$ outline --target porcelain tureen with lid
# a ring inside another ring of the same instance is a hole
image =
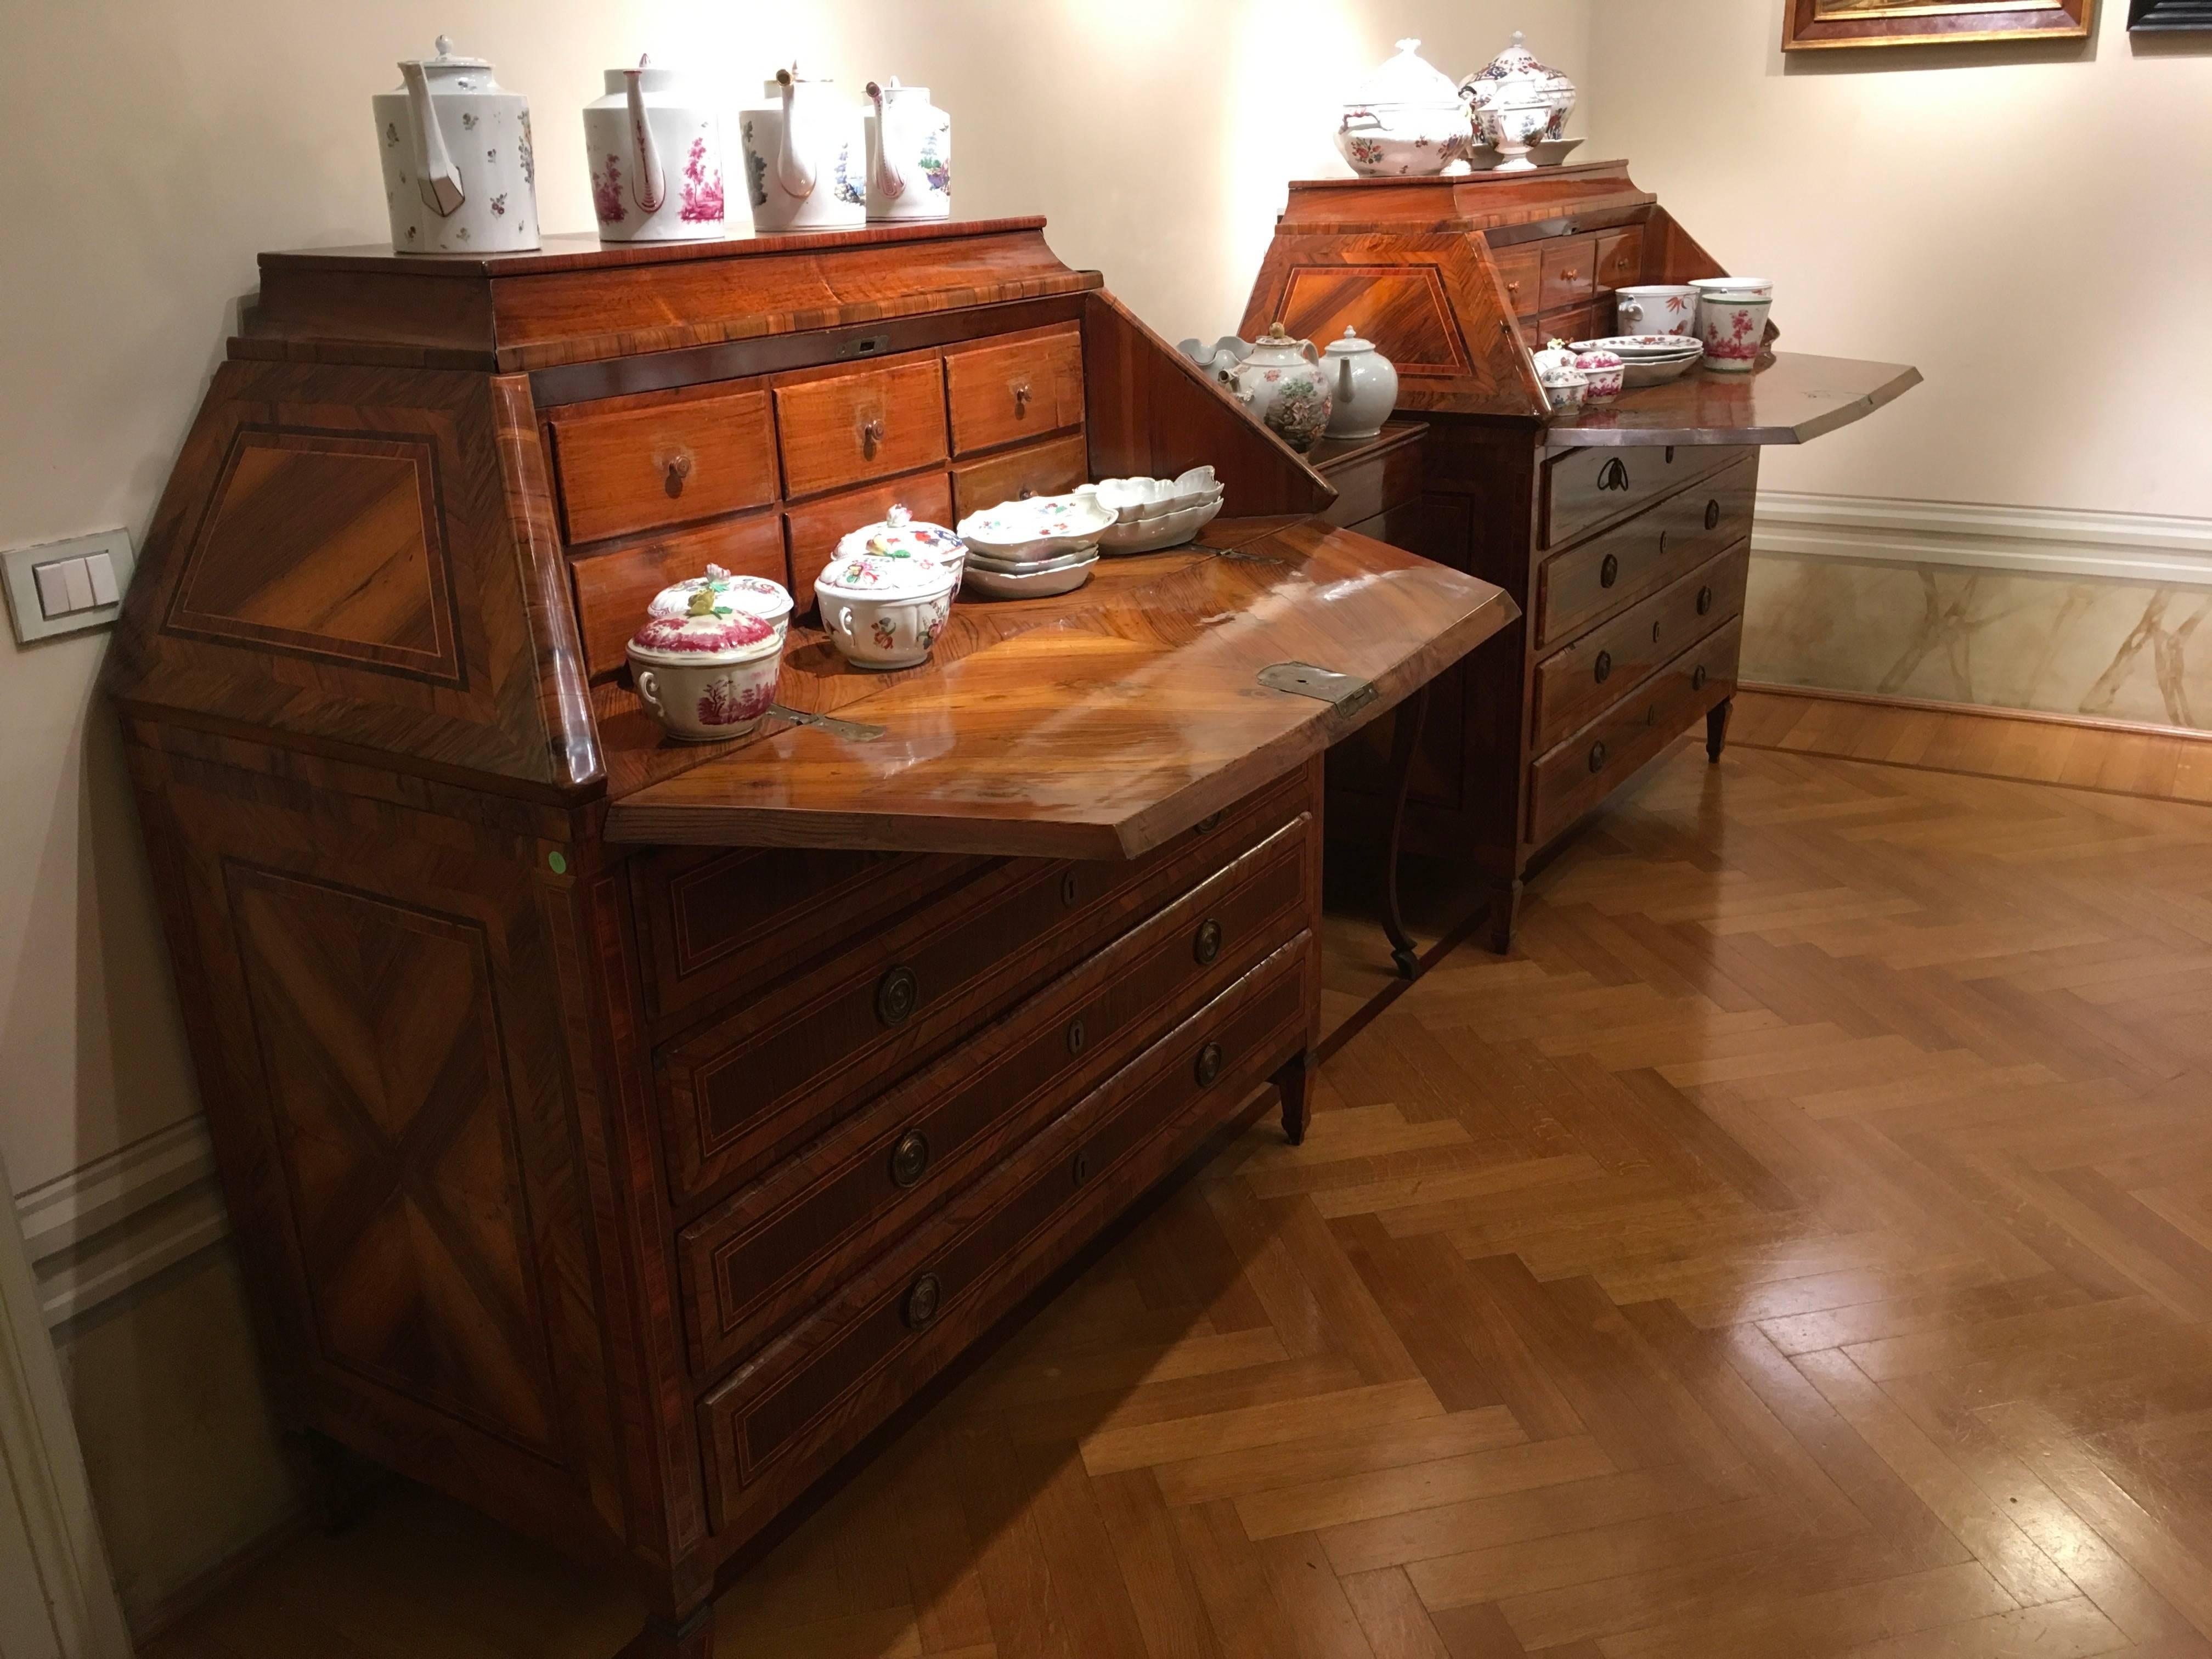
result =
[[[648,605],[648,615],[654,618],[679,618],[708,615],[726,617],[741,612],[756,616],[770,623],[780,640],[786,632],[794,607],[791,594],[781,585],[762,577],[737,574],[710,562],[704,576],[688,579],[662,590]]]
[[[816,579],[815,592],[823,628],[840,652],[856,666],[878,670],[911,667],[925,660],[946,623],[959,577],[955,567],[920,554],[895,555],[865,551],[836,555]]]
[[[1500,139],[1498,114],[1504,109],[1540,106],[1549,112],[1535,139],[1559,139],[1577,99],[1577,88],[1567,76],[1542,64],[1525,46],[1523,33],[1516,30],[1510,45],[1486,65],[1461,82],[1456,92],[1473,110],[1475,126],[1483,142],[1495,146]]]
[[[781,663],[782,635],[770,622],[747,611],[650,618],[629,641],[627,654],[637,694],[672,738],[686,742],[718,741],[743,736],[752,731],[773,702]]]
[[[1396,55],[1362,82],[1344,106],[1336,138],[1338,149],[1357,173],[1371,177],[1434,175],[1468,156],[1474,147],[1469,111],[1449,78],[1419,55],[1419,39],[1399,40]]]

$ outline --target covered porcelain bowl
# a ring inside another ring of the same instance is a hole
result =
[[[780,671],[782,635],[775,625],[761,617],[740,611],[726,616],[703,614],[678,617],[659,617],[648,620],[629,641],[627,654],[635,690],[672,738],[688,742],[722,741],[750,733],[771,706]]]
[[[1468,157],[1474,145],[1470,114],[1450,79],[1419,55],[1417,38],[1398,40],[1396,55],[1360,83],[1344,106],[1336,139],[1339,150],[1358,174],[1372,177],[1433,175]]]
[[[856,667],[882,671],[912,666],[925,661],[947,622],[959,574],[956,567],[915,553],[899,556],[865,552],[835,556],[816,580],[815,589],[822,626],[839,652]]]
[[[1516,30],[1510,45],[1492,61],[1461,82],[1456,92],[1472,108],[1475,127],[1484,143],[1496,144],[1499,136],[1495,125],[1496,112],[1503,108],[1541,106],[1552,111],[1541,138],[1560,139],[1577,98],[1576,85],[1565,75],[1542,64],[1525,46],[1523,33]]]
[[[794,607],[791,594],[781,585],[762,577],[737,574],[710,562],[704,576],[688,579],[661,590],[649,604],[648,615],[654,619],[708,616],[727,618],[741,613],[753,615],[770,623],[780,641],[787,630]]]
[[[890,559],[925,558],[952,568],[957,580],[963,568],[968,549],[958,535],[945,527],[913,519],[904,504],[893,504],[884,520],[849,532],[841,538],[836,551],[841,557],[865,555]]]

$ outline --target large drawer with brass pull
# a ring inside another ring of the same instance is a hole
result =
[[[695,1370],[704,1377],[721,1369],[852,1273],[890,1239],[943,1203],[987,1163],[1024,1139],[1137,1051],[1306,927],[1304,905],[1318,850],[1304,818],[1289,823],[1229,866],[890,1090],[684,1231],[677,1249]]]
[[[566,539],[572,544],[597,541],[766,504],[778,495],[769,393],[753,389],[655,402],[643,406],[603,412],[584,404],[550,419]]]
[[[707,1395],[698,1410],[712,1528],[736,1531],[748,1508],[746,1489],[771,1468],[799,1460],[757,1496],[765,1508],[781,1503],[793,1485],[834,1462],[1080,1244],[1099,1219],[1117,1212],[1170,1170],[1304,1043],[1314,966],[1311,933],[1301,933],[1065,1111]]]
[[[1081,334],[1079,325],[1069,324],[949,351],[945,362],[953,453],[962,456],[1040,436],[1082,422],[1084,412]]]
[[[811,1140],[889,1083],[1211,875],[1308,810],[1306,774],[1303,769],[1140,861],[991,860],[928,902],[850,932],[814,931],[805,911],[781,924],[815,947],[816,957],[759,988],[703,1027],[663,1044],[656,1053],[671,1186],[681,1206]]]
[[[777,381],[774,394],[786,496],[805,496],[943,462],[947,455],[942,362],[933,352],[878,361],[864,369],[803,372]]]
[[[1538,649],[1552,647],[1665,584],[1750,533],[1756,474],[1754,458],[1748,458],[1667,498],[1627,521],[1544,560],[1538,571],[1532,624]]]
[[[1534,676],[1533,748],[1541,753],[1595,717],[1604,707],[1635,688],[1647,674],[1741,612],[1747,577],[1748,543],[1740,543],[1540,662]]]
[[[1531,767],[1528,840],[1540,845],[1572,823],[1658,752],[1695,718],[1732,693],[1738,671],[1742,623],[1739,617],[1673,659],[1599,718],[1540,757]]]
[[[1722,446],[1626,447],[1592,446],[1567,449],[1543,463],[1540,546],[1556,548],[1616,517],[1640,508],[1696,478],[1758,453],[1754,448]]]

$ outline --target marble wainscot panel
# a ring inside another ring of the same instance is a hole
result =
[[[1747,681],[2003,707],[2165,726],[2212,729],[2212,586],[1755,552],[1747,598],[1742,675]]]

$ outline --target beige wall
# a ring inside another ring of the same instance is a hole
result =
[[[0,61],[32,65],[7,100],[0,311],[0,544],[13,546],[120,524],[139,537],[263,249],[381,240],[385,217],[367,102],[443,28],[534,100],[542,218],[556,230],[590,225],[574,110],[599,91],[599,71],[640,52],[696,64],[741,95],[793,55],[854,90],[872,74],[928,84],[956,118],[956,202],[966,216],[1045,212],[1063,258],[1105,270],[1116,291],[1170,338],[1232,330],[1289,176],[1340,170],[1329,138],[1339,89],[1411,33],[1455,76],[1489,57],[1516,27],[1571,74],[1587,74],[1590,0],[943,0],[932,5],[842,0],[776,7],[547,0],[399,0],[369,6],[281,0],[88,0],[0,7]],[[0,887],[0,1146],[20,1191],[52,1181],[198,1109],[112,720],[92,693],[106,635],[0,651],[0,840],[12,873]],[[64,1335],[88,1458],[131,1604],[142,1610],[282,1514],[292,1498],[252,1389],[235,1274],[220,1256],[179,1269]]]

